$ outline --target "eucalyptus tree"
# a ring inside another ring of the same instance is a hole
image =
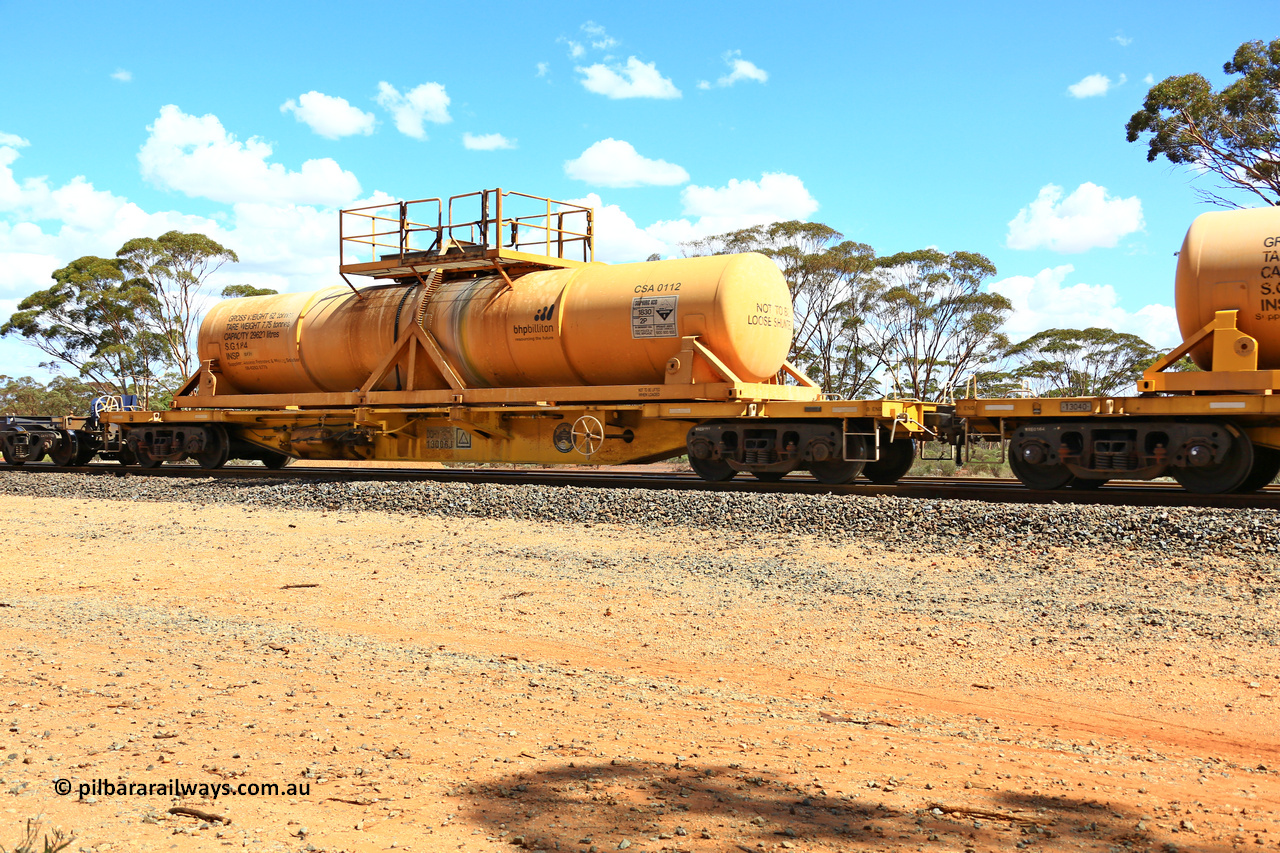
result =
[[[278,291],[268,288],[259,288],[255,286],[247,284],[237,284],[235,285],[229,285],[223,288],[220,294],[223,299],[249,297],[271,295],[276,295]]]
[[[1008,355],[1017,363],[1013,376],[1026,381],[1039,396],[1105,396],[1132,389],[1144,370],[1160,356],[1160,351],[1138,336],[1109,329],[1093,327],[1085,329],[1049,329],[1036,334],[1010,348]]]
[[[236,253],[203,234],[170,231],[157,238],[137,238],[129,241],[116,253],[123,271],[145,285],[155,297],[151,313],[155,331],[162,336],[171,354],[174,365],[183,376],[188,376],[196,369],[193,341],[202,311],[207,279],[227,262],[239,261]]]
[[[867,329],[874,340],[872,348],[882,353],[895,391],[919,399],[935,399],[964,382],[971,374],[990,373],[1008,348],[1008,337],[999,330],[1013,306],[1005,296],[981,290],[985,280],[996,274],[996,267],[984,255],[968,252],[943,253],[933,248],[897,254],[880,259],[879,286],[872,300]]]
[[[1218,92],[1202,74],[1192,73],[1168,77],[1151,87],[1140,110],[1134,113],[1125,127],[1128,141],[1137,142],[1145,133],[1150,163],[1163,156],[1171,163],[1186,166],[1198,173],[1213,173],[1226,189],[1244,192],[1270,205],[1280,204],[1280,38],[1267,43],[1257,40],[1243,43],[1223,67],[1226,74],[1240,76]],[[1200,189],[1196,191],[1207,201],[1227,207],[1243,206],[1212,191]]]
[[[877,353],[867,349],[869,341],[863,319],[869,297],[874,288],[875,254],[870,245],[844,240],[841,233],[824,224],[791,220],[743,229],[681,244],[685,256],[758,251],[775,261],[788,285],[793,305],[793,341],[788,358],[810,376],[828,393],[863,394],[875,391],[875,372],[883,364]]]
[[[56,416],[87,413],[93,398],[102,394],[97,387],[78,378],[61,375],[53,377],[48,383],[43,384],[29,376],[17,378],[0,375],[0,414],[14,414]]]
[[[164,338],[149,327],[149,318],[157,309],[158,301],[146,283],[127,278],[119,260],[85,255],[53,273],[54,285],[23,298],[14,314],[0,328],[0,335],[20,335],[52,359],[40,366],[47,368],[70,367],[83,379],[120,394],[137,393],[149,404],[153,384],[169,364],[169,352]]]

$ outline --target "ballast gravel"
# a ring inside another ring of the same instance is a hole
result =
[[[613,850],[960,850],[1270,849],[1278,833],[1276,771],[1280,574],[1273,511],[1007,505],[882,497],[776,495],[445,483],[185,480],[0,472],[0,647],[0,686],[8,699],[0,732],[0,775],[13,817],[44,814],[49,825],[74,829],[82,849],[104,849],[124,837],[147,849],[219,850]],[[311,786],[299,798],[187,798],[182,804],[233,818],[222,827],[167,813],[170,798],[53,797],[49,784],[57,779],[295,781]]]
[[[1167,557],[1229,556],[1273,565],[1280,550],[1280,512],[1263,509],[1159,508],[1080,505],[999,504],[986,502],[866,496],[739,493],[587,488],[556,486],[423,482],[359,482],[198,479],[189,480],[0,472],[0,495],[218,504],[353,512],[372,511],[450,518],[533,520],[541,522],[681,526],[744,534],[769,533],[819,536],[834,542],[874,541],[884,545],[918,548],[945,554],[969,554],[975,545],[1102,550],[1154,550]]]

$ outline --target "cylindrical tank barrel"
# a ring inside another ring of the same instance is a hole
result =
[[[1178,258],[1175,293],[1178,322],[1184,341],[1213,320],[1216,311],[1238,309],[1237,328],[1258,340],[1258,367],[1263,370],[1280,369],[1280,206],[1254,209],[1211,212],[1198,216],[1188,231]],[[1208,339],[1192,349],[1190,355],[1198,367],[1212,369],[1212,343]]]
[[[574,268],[538,271],[515,278],[513,286],[499,275],[440,283],[422,306],[422,283],[375,286],[360,290],[360,299],[345,285],[314,292],[233,299],[214,305],[200,327],[199,350],[201,360],[216,359],[223,377],[243,393],[347,392],[362,386],[386,354],[420,317],[468,387],[514,387],[663,384],[668,360],[680,352],[682,336],[695,336],[743,381],[760,381],[776,374],[785,361],[792,339],[792,305],[788,289],[776,265],[763,255],[751,253],[618,265],[594,263]],[[418,358],[412,386],[418,390],[447,387],[425,358]],[[374,390],[409,388],[406,356]],[[696,363],[694,381],[713,381],[715,376],[706,365]]]

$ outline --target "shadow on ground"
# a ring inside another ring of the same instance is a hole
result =
[[[451,792],[466,804],[458,811],[491,838],[533,850],[657,851],[810,849],[816,845],[859,850],[976,850],[1225,851],[1235,848],[1186,833],[1173,835],[1152,826],[1137,829],[1141,816],[1091,801],[1032,796],[976,789],[964,791],[963,801],[951,796],[932,799],[930,790],[894,790],[891,782],[851,794],[824,790],[815,783],[804,787],[761,771],[721,765],[665,765],[641,761],[565,762],[545,769],[500,776]]]

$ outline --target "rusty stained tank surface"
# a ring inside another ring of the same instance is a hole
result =
[[[1178,258],[1175,293],[1177,316],[1184,341],[1213,320],[1215,311],[1238,309],[1237,328],[1258,340],[1258,367],[1263,370],[1280,369],[1280,206],[1254,209],[1210,212],[1198,216],[1188,231]],[[1212,341],[1206,340],[1191,350],[1191,357],[1198,366],[1208,371],[1212,366]]]
[[[764,256],[752,253],[614,265],[595,263],[569,269],[533,272],[515,279],[512,287],[499,275],[443,282],[422,306],[423,284],[381,285],[363,289],[359,298],[345,285],[319,291],[235,299],[218,303],[207,315],[198,334],[201,360],[217,359],[222,375],[244,393],[341,392],[359,388],[394,344],[420,317],[470,387],[519,387],[663,383],[668,360],[680,351],[682,337],[695,335],[743,381],[756,382],[772,376],[783,366],[792,340],[792,305],[787,285],[776,265]],[[422,358],[413,385],[419,389],[447,387]],[[393,390],[406,383],[399,366],[375,390]],[[700,365],[694,381],[714,381],[709,368]]]

